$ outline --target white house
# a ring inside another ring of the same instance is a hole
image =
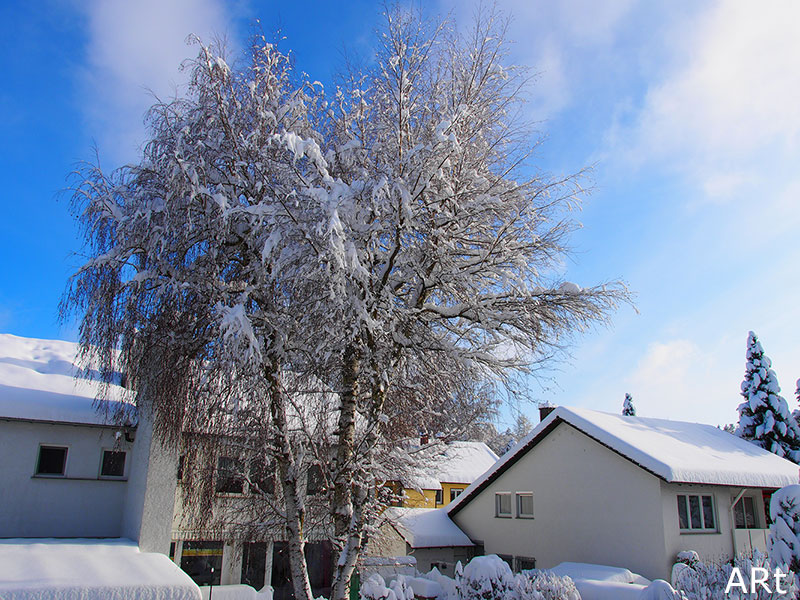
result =
[[[131,405],[122,386],[110,386],[108,410],[99,412],[93,404],[99,389],[89,370],[76,364],[77,345],[69,342],[31,339],[0,333],[0,539],[0,553],[7,575],[0,574],[0,596],[12,598],[18,593],[79,593],[86,597],[106,597],[112,592],[144,598],[199,598],[199,589],[167,559],[176,482],[177,452],[163,448],[152,435],[152,422]],[[117,577],[117,587],[98,570],[88,569],[89,562],[129,573],[131,577]],[[8,566],[18,563],[26,568]]]
[[[752,547],[763,548],[766,542],[768,497],[775,489],[798,481],[798,466],[718,428],[703,424],[616,415],[590,410],[559,407],[446,508],[450,517],[484,553],[497,553],[519,568],[550,568],[564,561],[604,564],[628,568],[649,578],[667,578],[678,551],[694,550],[705,558],[724,558]]]

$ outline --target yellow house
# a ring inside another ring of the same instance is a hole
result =
[[[438,508],[447,505],[461,493],[474,481],[495,464],[499,458],[484,442],[455,441],[446,445],[443,449],[431,447],[431,467],[414,480],[414,484],[407,483],[403,487],[403,499],[397,506],[412,508]]]

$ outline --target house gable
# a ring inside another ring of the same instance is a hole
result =
[[[518,563],[530,565],[534,559],[536,568],[550,568],[564,561],[592,562],[630,568],[642,573],[657,573],[662,578],[661,566],[665,559],[658,554],[664,543],[660,479],[563,421],[552,422],[551,430],[511,464],[506,463],[502,472],[484,481],[480,490],[451,517],[474,542],[483,545],[485,552],[513,556]],[[498,515],[498,496],[509,497],[509,515]],[[521,498],[529,495],[532,500],[532,515],[522,513]],[[655,551],[643,557],[640,551],[643,546]]]

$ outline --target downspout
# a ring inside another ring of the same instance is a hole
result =
[[[734,507],[739,501],[747,490],[747,488],[743,488],[732,502],[729,509],[729,513],[731,529],[732,544],[733,550],[733,554],[732,558],[735,559],[737,555],[737,545],[735,532],[735,528]]]

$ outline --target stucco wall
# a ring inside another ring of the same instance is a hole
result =
[[[384,522],[378,529],[368,542],[365,552],[365,556],[378,556],[387,557],[406,556],[408,547],[405,541],[391,524]]]
[[[168,554],[170,542],[177,482],[178,449],[163,443],[154,433],[151,413],[139,404],[139,424],[133,449],[129,488],[126,493],[121,530],[123,536],[137,541],[142,551]]]
[[[732,527],[730,510],[733,501],[742,489],[719,486],[703,486],[683,484],[670,484],[662,482],[662,500],[667,566],[671,568],[673,560],[678,552],[686,550],[694,550],[705,560],[726,560],[733,555],[733,542],[731,532]],[[694,533],[680,531],[676,496],[680,494],[690,494],[713,495],[714,501],[717,531],[712,533]],[[758,527],[762,529],[766,526],[763,500],[761,489],[749,489],[744,494],[753,498]],[[752,530],[754,538],[763,538],[763,531]],[[736,551],[746,550],[745,546],[739,546]],[[746,534],[748,530],[739,530],[741,534]],[[747,536],[739,536],[743,541]]]
[[[589,562],[628,568],[649,578],[667,578],[660,480],[566,424],[562,423],[455,515],[454,520],[473,541],[484,543],[485,552],[535,558],[538,569],[552,567],[563,561]],[[495,493],[501,491],[533,491],[534,519],[495,517]]]
[[[438,563],[437,567],[441,573],[450,577],[454,577],[455,573],[455,566],[456,562],[461,561],[464,565],[474,556],[474,549],[470,547],[440,547],[438,548],[419,548],[410,550],[409,555],[415,557],[417,561],[417,570],[422,573],[430,571],[434,563]]]
[[[99,479],[102,450],[115,448],[114,429],[83,426],[0,420],[0,520],[0,537],[118,537],[121,533],[120,526],[127,481]],[[40,444],[68,446],[66,477],[51,478],[34,477]],[[121,441],[120,449],[128,451],[126,473],[132,468],[131,444]]]
[[[434,508],[436,505],[435,501],[436,495],[436,490],[428,489],[419,490],[405,488],[404,490],[405,497],[403,501],[403,507],[420,508]]]

